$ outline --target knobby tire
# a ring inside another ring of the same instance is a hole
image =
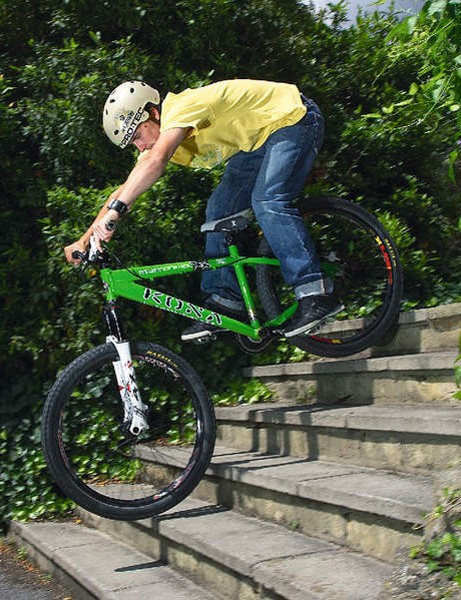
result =
[[[369,213],[362,207],[343,199],[327,197],[301,199],[298,205],[302,218],[312,237],[322,266],[334,283],[335,292],[346,308],[333,323],[328,323],[317,332],[289,339],[290,343],[312,354],[327,357],[341,357],[357,353],[374,345],[386,342],[395,333],[399,315],[403,284],[403,277],[397,249],[388,232],[378,219]],[[273,319],[295,300],[291,289],[284,282],[278,269],[265,265],[259,265],[256,270],[256,278],[258,293],[264,312],[269,319]],[[263,237],[259,245],[258,254],[264,256],[272,254],[269,244]]]
[[[42,445],[49,469],[61,490],[78,505],[91,512],[106,518],[122,520],[137,520],[160,514],[176,505],[189,495],[204,475],[213,453],[215,438],[215,422],[213,406],[201,379],[187,362],[166,348],[148,342],[132,343],[132,352],[138,384],[143,401],[149,406],[148,416],[149,430],[137,438],[126,432],[122,426],[123,411],[112,364],[117,358],[117,352],[111,343],[95,347],[74,360],[60,375],[48,395],[43,412],[42,427]]]

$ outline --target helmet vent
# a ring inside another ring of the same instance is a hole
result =
[[[134,93],[135,89],[134,91],[134,88],[130,88],[130,92],[133,93]]]

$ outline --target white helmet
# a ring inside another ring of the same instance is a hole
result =
[[[147,103],[160,104],[160,95],[158,91],[145,83],[140,81],[129,81],[123,83],[117,87],[111,92],[106,101],[103,112],[103,125],[105,132],[111,141],[121,148],[125,148],[131,140],[138,125],[149,118],[149,113],[145,108]]]

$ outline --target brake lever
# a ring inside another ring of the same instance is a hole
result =
[[[95,237],[93,235],[90,237],[90,241],[88,253],[88,262],[93,263],[99,262],[101,252],[97,246]]]

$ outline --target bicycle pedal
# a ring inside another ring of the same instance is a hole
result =
[[[303,335],[308,336],[319,331],[324,323],[325,322],[321,322],[311,329],[310,329],[302,334]]]
[[[194,345],[204,345],[216,340],[218,335],[214,334],[210,334],[212,335],[203,336],[199,338],[193,340]]]
[[[320,331],[323,326],[329,322],[331,322],[334,320],[333,316],[328,316],[315,325],[313,328],[309,329],[301,334],[299,335],[304,336],[308,336],[312,334],[314,334]]]

